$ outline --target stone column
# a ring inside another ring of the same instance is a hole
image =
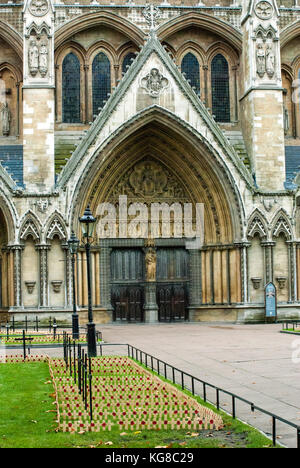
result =
[[[86,124],[89,123],[89,82],[89,67],[88,65],[84,65],[85,79],[85,122]],[[93,118],[92,119],[93,121]]]
[[[21,261],[22,251],[25,247],[21,245],[14,245],[10,247],[14,254],[14,299],[15,307],[20,308],[18,307],[22,307],[22,278]]]
[[[207,106],[209,105],[208,96],[208,65],[203,65],[204,75],[204,81],[205,99],[205,106]]]
[[[158,322],[158,308],[156,298],[156,282],[147,281],[145,285],[145,296],[144,313],[144,317],[145,323],[154,323]]]
[[[65,300],[66,306],[72,308],[73,306],[73,292],[72,271],[72,256],[71,254],[67,243],[63,243],[65,244],[62,244],[62,249],[64,250],[65,254]]]
[[[23,87],[23,147],[24,169],[24,181],[27,191],[38,193],[50,191],[54,184],[54,146],[55,90],[54,43],[54,11],[52,0],[45,0],[42,7],[31,1],[25,3],[23,15],[23,36],[24,40],[23,49],[23,74],[24,78]]]
[[[202,303],[202,267],[201,256],[202,254],[200,250],[196,249],[189,250],[190,274],[190,278],[189,301],[189,320],[194,321],[195,319],[195,313],[197,309]]]
[[[106,309],[111,321],[113,317],[112,316],[113,308],[111,304],[111,287],[110,283],[111,279],[110,254],[112,249],[106,246],[101,247],[100,254],[100,288],[101,306]]]
[[[279,33],[279,12],[275,1],[264,2],[265,9],[263,10],[257,1],[244,0],[243,5],[242,26],[243,40],[242,69],[244,70],[243,85],[240,98],[243,132],[245,142],[259,188],[267,190],[283,190],[285,179],[285,147],[283,117],[283,92],[281,76],[281,63]]]
[[[248,242],[240,242],[242,243],[238,243],[234,244],[240,249],[240,257],[241,285],[241,297],[242,303],[246,303],[248,300],[248,257],[247,250],[251,244]]]
[[[49,303],[48,286],[48,250],[50,249],[50,245],[44,244],[40,244],[35,247],[39,251],[40,277],[40,292],[39,303],[40,307],[48,307]]]
[[[273,282],[273,247],[275,246],[275,242],[271,241],[263,241],[262,243],[261,241],[261,245],[264,249],[265,267],[265,284],[270,283],[268,282]]]
[[[297,279],[296,270],[297,272],[296,263],[296,255],[297,243],[293,241],[287,241],[288,248],[289,270],[289,303],[293,303],[297,301]]]

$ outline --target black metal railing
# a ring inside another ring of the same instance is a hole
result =
[[[65,331],[59,332],[54,325],[52,333],[35,334],[35,335],[23,329],[21,334],[16,334],[8,327],[6,327],[5,334],[0,337],[0,343],[2,338],[5,338],[5,344],[8,348],[11,347],[23,349],[23,355],[24,359],[31,354],[31,348],[37,348],[57,346],[64,346],[65,338],[66,336],[70,341],[72,338],[72,332],[67,332]],[[96,341],[99,342],[102,338],[102,332],[96,330]],[[87,332],[85,328],[81,328],[81,335],[86,337]],[[43,342],[43,338],[46,338],[46,341]],[[47,337],[51,340],[47,341]]]
[[[40,321],[37,316],[35,319],[28,319],[27,315],[23,321],[18,320],[16,321],[14,315],[11,319],[5,322],[0,322],[0,332],[3,329],[7,330],[8,329],[13,332],[19,330],[23,330],[23,329],[27,332],[30,330],[37,331],[37,332],[42,330],[49,329],[50,333],[54,328],[59,329],[66,329],[73,328],[71,324],[58,324],[55,318],[50,317],[48,321]]]
[[[171,381],[175,384],[180,386],[182,390],[186,390],[191,391],[192,395],[201,397],[203,401],[211,404],[219,410],[222,410],[231,415],[233,419],[237,419],[237,402],[241,402],[245,404],[250,408],[251,412],[258,412],[271,418],[272,422],[271,436],[273,445],[276,446],[277,442],[277,423],[281,423],[295,430],[296,434],[296,443],[298,450],[300,447],[300,426],[277,415],[234,393],[212,384],[156,357],[129,344],[119,343],[98,343],[100,357],[104,355],[104,349],[121,347],[125,348],[124,354],[164,378]],[[87,355],[84,349],[87,345],[77,343],[71,339],[65,331],[63,337],[63,356],[66,366],[78,387],[84,402],[86,410],[89,408],[90,419],[93,420],[92,369],[92,361]],[[221,407],[220,398],[222,394],[227,395],[231,401],[231,409]],[[209,399],[208,394],[208,390],[212,390],[215,395],[215,399]],[[196,386],[203,390],[197,392]]]
[[[300,321],[294,320],[284,320],[282,323],[282,330],[287,330],[291,328],[294,332],[295,330],[295,329],[300,327]]]
[[[297,448],[300,449],[300,426],[256,405],[256,404],[234,393],[212,384],[204,380],[194,376],[156,357],[129,344],[126,343],[128,356],[134,359],[147,368],[155,372],[159,375],[170,380],[175,384],[179,384],[183,390],[188,390],[195,396],[200,396],[203,400],[215,406],[218,410],[222,410],[230,414],[235,419],[237,416],[236,403],[239,401],[249,406],[252,412],[257,411],[272,418],[272,442],[275,447],[277,440],[277,422],[280,422],[296,430],[296,438]],[[229,396],[231,400],[231,412],[229,413],[227,409],[221,407],[220,398],[221,393]],[[215,393],[215,401],[209,400],[207,394],[207,389],[212,389]],[[200,384],[202,388],[202,394],[196,393],[195,389],[196,383]],[[100,345],[100,355],[103,355],[103,346],[113,346],[114,345],[104,343]],[[115,345],[120,347],[120,344]]]

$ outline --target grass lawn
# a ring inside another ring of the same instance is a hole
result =
[[[55,432],[57,426],[53,387],[50,377],[48,363],[34,363],[0,364],[0,448],[52,448],[91,447],[130,448],[163,446],[185,448],[266,447],[272,447],[271,441],[255,430],[233,419],[221,412],[225,426],[222,431],[203,430],[194,434],[185,430],[147,430],[132,432],[128,431],[122,437],[119,430],[113,428],[111,432],[103,431],[96,433],[91,432],[82,434]],[[212,406],[206,405],[199,399],[201,403],[217,412]]]

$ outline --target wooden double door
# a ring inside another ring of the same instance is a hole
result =
[[[113,309],[113,317],[114,321],[132,322],[144,322],[145,289],[145,255],[143,249],[132,249],[116,249],[112,251],[111,258],[111,297]],[[183,321],[188,319],[188,277],[189,269],[188,252],[182,248],[157,248],[156,296],[158,309],[158,320],[167,322],[176,321]]]

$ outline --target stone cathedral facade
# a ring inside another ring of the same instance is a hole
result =
[[[300,0],[189,0],[165,0],[151,4],[136,0],[56,0],[26,0],[22,3],[0,0],[0,310],[1,322],[9,316],[69,319],[72,312],[72,279],[71,260],[67,242],[73,229],[80,238],[79,219],[88,204],[99,221],[98,205],[107,201],[118,206],[120,194],[129,202],[142,203],[148,207],[153,203],[203,203],[205,221],[204,242],[200,249],[186,249],[186,240],[175,235],[131,238],[118,235],[119,220],[114,235],[107,237],[96,234],[92,246],[93,301],[95,322],[140,321],[150,322],[179,320],[249,322],[264,320],[264,287],[270,281],[277,287],[278,318],[300,318],[300,98]],[[88,299],[85,249],[81,244],[76,261],[76,296],[81,322],[86,320]]]

